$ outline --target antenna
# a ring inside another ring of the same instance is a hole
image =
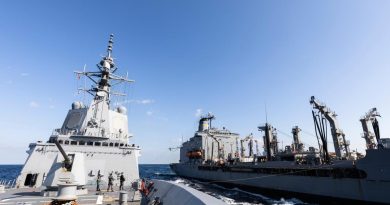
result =
[[[114,35],[112,34],[110,34],[109,44],[107,50],[107,54],[109,58],[111,58],[112,48],[113,43],[113,39]]]
[[[126,94],[113,92],[111,91],[112,87],[121,83],[131,83],[135,81],[127,78],[129,76],[124,77],[114,74],[117,68],[112,57],[113,39],[113,34],[111,34],[108,44],[107,51],[107,56],[103,57],[101,61],[97,65],[99,71],[95,71],[91,72],[85,71],[85,67],[83,72],[75,71],[78,76],[82,75],[89,78],[93,82],[94,86],[89,89],[86,88],[78,89],[87,92],[93,96],[95,100],[99,100],[99,101],[103,100],[109,104],[111,95],[123,96]]]
[[[83,103],[86,104],[86,92],[83,92]],[[86,89],[86,78],[84,75],[83,79],[84,77],[84,89]],[[84,64],[83,71],[84,74],[86,71],[86,64]]]
[[[267,107],[266,100],[264,103],[265,107],[265,112],[266,122],[268,125],[268,118]]]

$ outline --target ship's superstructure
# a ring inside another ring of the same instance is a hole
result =
[[[180,149],[180,162],[171,164],[172,169],[180,176],[220,183],[232,184],[257,190],[268,190],[284,192],[307,196],[323,197],[331,199],[347,200],[365,202],[390,203],[390,159],[390,147],[389,139],[380,138],[377,118],[379,114],[375,109],[371,109],[361,120],[363,128],[363,137],[366,141],[367,148],[365,156],[354,151],[350,151],[349,143],[337,120],[336,113],[312,96],[310,102],[313,107],[312,113],[319,148],[305,147],[300,137],[301,129],[297,126],[292,127],[292,144],[281,148],[278,139],[278,130],[268,123],[257,127],[263,133],[264,153],[259,153],[258,146],[259,141],[251,134],[242,138],[237,134],[232,133],[225,128],[221,130],[211,127],[211,121],[215,117],[211,115],[202,117],[199,122],[199,128],[194,137],[183,143]],[[330,152],[328,146],[328,128],[332,137],[335,153]],[[370,131],[370,121],[374,132]]]
[[[91,72],[76,72],[77,75],[86,77],[92,80],[94,86],[90,89],[82,89],[93,96],[93,100],[89,105],[85,105],[81,102],[74,102],[65,119],[63,124],[59,129],[55,129],[47,142],[41,142],[31,143],[27,152],[29,155],[17,180],[17,187],[38,187],[43,186],[48,190],[56,189],[60,176],[63,171],[64,161],[67,155],[70,161],[68,170],[73,174],[75,182],[80,186],[95,184],[98,176],[101,176],[102,184],[106,183],[109,172],[119,179],[122,172],[126,179],[125,183],[128,185],[133,181],[139,179],[138,162],[138,158],[140,154],[140,148],[134,144],[130,144],[128,140],[132,137],[129,133],[128,126],[127,110],[124,106],[112,107],[111,100],[111,95],[123,95],[112,91],[112,86],[121,83],[134,82],[126,77],[122,77],[115,74],[117,68],[112,57],[113,35],[111,35],[108,46],[107,53],[97,65],[98,70]],[[59,151],[58,146],[63,148],[63,154]]]

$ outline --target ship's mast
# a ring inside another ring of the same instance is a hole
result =
[[[258,130],[260,131],[264,131],[265,135],[263,136],[264,142],[264,148],[267,154],[266,157],[267,157],[267,161],[269,161],[273,160],[273,157],[277,154],[279,149],[278,146],[277,136],[275,131],[277,131],[268,123],[267,123],[263,126],[258,126]]]
[[[123,128],[115,131],[115,133],[111,130],[114,130],[109,122],[110,118],[108,113],[111,111],[110,107],[111,95],[125,96],[127,94],[121,93],[117,93],[112,91],[112,87],[121,83],[127,82],[128,83],[135,82],[132,80],[130,80],[125,77],[119,76],[115,74],[118,68],[116,67],[112,53],[113,49],[113,34],[111,34],[108,43],[107,49],[107,53],[100,61],[97,65],[98,71],[87,72],[85,71],[81,72],[77,71],[75,73],[79,76],[84,76],[89,78],[93,83],[90,89],[83,88],[79,89],[88,93],[92,95],[93,99],[87,111],[91,113],[86,120],[85,126],[83,132],[95,136],[104,137],[108,137],[116,135],[119,136],[124,136],[127,140],[127,130],[125,134],[122,132],[128,128]],[[126,113],[126,109],[121,105],[118,109],[121,114]],[[122,119],[126,121],[128,119]]]
[[[303,143],[301,143],[300,136],[299,134],[301,130],[298,126],[294,126],[292,129],[293,139],[293,151],[296,152],[302,152],[303,150]]]
[[[79,75],[83,75],[89,78],[96,86],[89,89],[81,88],[78,89],[89,93],[94,96],[95,103],[104,102],[108,105],[110,104],[110,96],[113,95],[126,96],[122,93],[117,93],[111,92],[111,87],[120,83],[125,82],[131,83],[135,80],[130,80],[125,77],[119,76],[114,74],[118,68],[116,66],[114,62],[114,58],[112,57],[113,43],[113,39],[114,35],[111,34],[108,42],[107,53],[97,65],[99,71],[89,72],[82,72],[76,71],[75,73]],[[110,81],[116,81],[113,83]]]

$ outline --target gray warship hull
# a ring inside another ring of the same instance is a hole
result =
[[[337,200],[346,200],[365,203],[390,203],[390,177],[383,177],[390,172],[390,161],[386,161],[385,167],[382,160],[390,158],[390,149],[384,150],[369,150],[366,157],[356,162],[356,168],[362,171],[364,176],[350,174],[349,176],[342,173],[338,173],[334,170],[341,170],[342,168],[353,167],[352,160],[348,165],[347,161],[343,161],[342,164],[325,167],[308,167],[297,169],[289,162],[277,162],[279,163],[266,162],[257,164],[217,166],[212,166],[197,164],[174,163],[170,165],[174,172],[183,177],[199,179],[216,183],[229,184],[253,189],[270,190],[278,192],[286,192],[299,194],[313,198],[318,197]],[[381,169],[377,169],[377,166],[380,159]],[[328,173],[323,173],[324,168]]]

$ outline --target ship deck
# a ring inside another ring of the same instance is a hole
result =
[[[47,197],[41,196],[41,188],[21,188],[19,189],[7,189],[4,193],[0,193],[0,205],[9,205],[13,204],[34,205],[51,204],[53,197]],[[113,204],[119,204],[119,193],[118,189],[113,192],[108,192],[104,189],[100,192],[95,191],[94,187],[87,187],[89,194],[77,196],[77,204],[87,205],[89,204],[100,204],[104,205]],[[141,195],[133,189],[129,188],[124,188],[128,193],[128,205],[141,205]],[[102,203],[98,203],[98,196],[103,196],[103,200]]]

